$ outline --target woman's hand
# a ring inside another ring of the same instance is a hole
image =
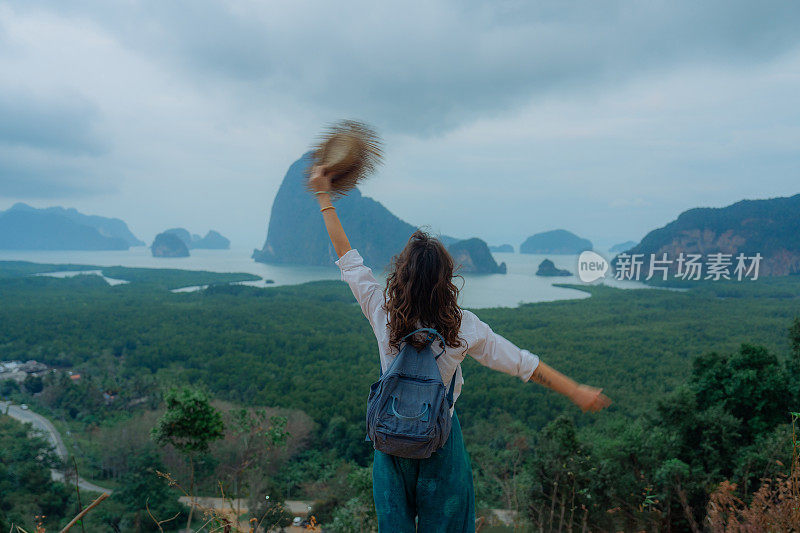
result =
[[[602,389],[576,383],[575,381],[540,361],[533,373],[530,379],[566,396],[583,410],[584,412],[589,411],[595,412],[608,406],[612,402],[609,398],[602,394]]]
[[[332,176],[325,166],[318,165],[314,165],[311,170],[309,177],[309,185],[312,191],[317,192],[330,191],[331,187],[331,178]]]
[[[572,394],[570,399],[584,411],[596,412],[610,405],[612,401],[602,393],[602,389],[593,387],[586,385],[579,384]]]

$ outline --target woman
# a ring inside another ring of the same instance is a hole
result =
[[[419,231],[414,233],[401,253],[395,256],[385,289],[381,288],[357,251],[351,247],[330,199],[330,177],[324,167],[313,166],[309,183],[318,200],[327,230],[337,255],[342,278],[351,288],[378,340],[381,367],[384,372],[399,351],[400,338],[420,327],[435,328],[445,340],[445,347],[437,340],[436,352],[446,349],[437,362],[446,387],[455,379],[454,399],[458,400],[463,382],[460,363],[468,354],[484,365],[528,381],[532,380],[565,395],[585,411],[597,411],[609,405],[611,401],[597,388],[578,384],[540,361],[538,356],[513,344],[493,331],[473,313],[457,306],[458,289],[452,282],[454,264],[451,256],[440,242]],[[460,425],[453,405],[451,433],[444,446],[427,459],[411,459],[392,456],[375,449],[373,467],[373,494],[381,532],[475,532],[474,490],[469,458],[463,443]],[[412,338],[411,344],[420,349],[425,340]]]

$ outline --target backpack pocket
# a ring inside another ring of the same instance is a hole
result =
[[[429,458],[432,454],[436,446],[437,439],[430,436],[413,436],[405,434],[392,432],[382,428],[378,428],[375,432],[375,437],[373,442],[375,449],[390,455],[406,458],[418,459]]]
[[[416,415],[404,415],[397,411],[397,397],[393,395],[389,408],[389,413],[399,419],[408,422],[414,421],[429,422],[430,409],[432,407],[427,403],[423,403],[420,412]]]

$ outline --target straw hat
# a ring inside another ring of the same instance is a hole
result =
[[[323,165],[332,173],[331,186],[333,196],[340,196],[344,195],[371,174],[382,161],[382,142],[374,130],[363,123],[351,120],[344,120],[329,126],[327,130],[321,134],[318,142],[313,148],[312,160],[314,165]]]

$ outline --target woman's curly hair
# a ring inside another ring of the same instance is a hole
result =
[[[412,234],[403,250],[392,259],[384,290],[384,308],[388,313],[390,335],[389,344],[399,351],[401,338],[417,329],[417,321],[421,322],[422,326],[435,329],[444,337],[446,346],[459,347],[463,344],[458,336],[461,325],[462,313],[457,303],[459,290],[453,282],[454,261],[450,254],[439,240],[430,236],[425,231],[417,230]],[[407,341],[418,350],[425,345],[424,341],[413,336]]]

